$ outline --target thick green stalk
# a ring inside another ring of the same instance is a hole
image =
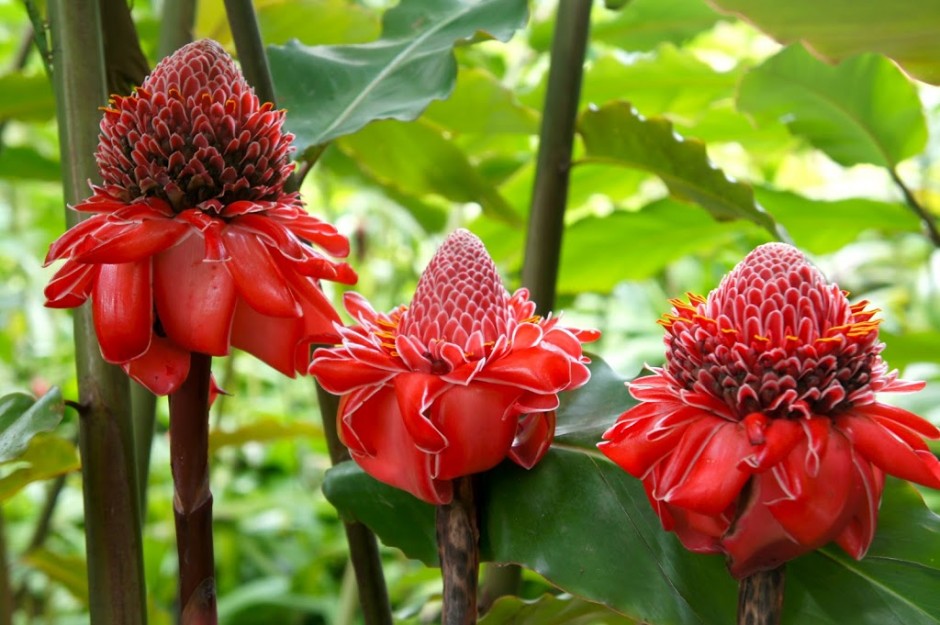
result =
[[[537,166],[522,274],[522,285],[529,289],[532,301],[536,302],[539,314],[545,314],[553,307],[555,296],[569,181],[574,136],[586,47],[589,33],[591,0],[560,0],[551,52],[549,75],[542,121]]]
[[[94,625],[135,625],[147,623],[138,488],[127,378],[120,369],[104,362],[100,355],[88,304],[75,310],[74,325],[77,369],[81,410],[79,443],[82,459],[82,466],[90,614]],[[53,81],[56,94],[65,197],[67,203],[75,203],[88,196],[87,180],[98,178],[93,155],[98,141],[99,107],[107,102],[102,36],[98,6],[94,0],[50,0],[48,4],[53,40]],[[71,226],[80,219],[79,214],[68,210],[67,220]]]
[[[350,557],[356,577],[360,604],[366,625],[392,625],[392,618],[386,585],[375,535],[364,524],[354,521],[343,521],[350,552]],[[338,408],[338,398],[322,389],[320,385],[316,384],[319,405],[326,439],[331,459],[332,465],[351,460],[348,451],[339,439],[336,424]]]
[[[208,446],[209,432],[209,396],[211,372],[211,357],[203,354],[192,353],[189,375],[178,390],[169,395],[171,468],[174,482],[174,506],[179,566],[179,591],[182,625],[213,625],[217,624],[212,523],[212,496],[209,485]]]
[[[6,531],[2,506],[0,509],[0,625],[12,625],[13,619],[13,595],[10,582],[7,552]]]
[[[276,102],[273,83],[256,16],[251,0],[225,0],[225,6],[229,24],[238,54],[238,58],[243,72],[248,83],[252,85],[261,102]]]
[[[158,46],[158,53],[161,58],[168,56],[178,49],[192,41],[196,14],[196,0],[164,0],[161,18],[161,27]]]
[[[756,573],[741,580],[739,584],[738,625],[779,625],[782,615],[785,581],[785,567],[781,566],[775,569]]]

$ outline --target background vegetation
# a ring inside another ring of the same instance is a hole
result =
[[[595,4],[582,93],[556,306],[573,325],[602,327],[605,337],[592,347],[614,370],[598,369],[589,409],[577,410],[584,393],[569,401],[569,416],[609,424],[628,401],[619,384],[662,360],[662,334],[655,321],[685,291],[705,293],[753,246],[786,234],[844,288],[880,307],[886,360],[907,378],[928,380],[926,391],[897,401],[940,424],[940,259],[937,217],[940,205],[940,91],[903,73],[882,51],[926,82],[940,78],[935,49],[877,48],[864,35],[881,27],[889,43],[920,41],[911,33],[936,26],[940,9],[892,2],[891,14],[908,16],[899,25],[878,14],[855,26],[838,12],[851,1],[827,3],[810,27],[789,24],[770,0],[752,3],[750,17],[779,38],[808,37],[817,52],[848,61],[828,66],[797,44],[782,46],[750,24],[715,10],[702,0],[631,0],[619,8]],[[462,225],[482,237],[512,289],[519,284],[555,13],[554,3],[511,0],[436,44],[421,42],[417,51],[446,61],[456,41],[456,86],[447,99],[432,102],[416,121],[373,121],[375,110],[319,99],[318,58],[288,41],[295,38],[306,46],[348,44],[407,37],[383,13],[390,3],[349,0],[257,0],[256,6],[281,106],[286,106],[301,162],[319,157],[301,188],[309,210],[334,223],[351,239],[359,290],[381,309],[408,301],[421,270],[445,234]],[[329,462],[310,379],[290,380],[237,352],[216,368],[222,386],[232,393],[213,406],[212,462],[220,620],[229,623],[355,623],[355,589],[338,514],[321,492]],[[55,384],[66,398],[77,396],[69,315],[43,308],[42,289],[52,272],[41,267],[48,244],[65,229],[53,95],[23,2],[0,0],[0,361],[0,394],[23,390],[39,396]],[[38,435],[20,459],[0,465],[0,531],[18,623],[85,623],[88,618],[75,414],[68,410],[54,432]],[[162,402],[151,460],[144,534],[150,624],[171,623],[176,589],[166,415]],[[437,613],[439,573],[389,546],[382,551],[393,605],[402,621],[421,623]],[[498,604],[484,622],[633,622],[564,595],[525,606],[512,598]],[[936,560],[923,578],[909,583],[864,572],[907,608],[876,600],[870,618],[880,619],[879,606],[894,616],[874,622],[938,622],[940,607],[926,591],[939,580]],[[911,550],[927,561],[940,550],[936,520],[907,488],[896,484],[887,497],[882,530],[909,537],[903,516],[922,519]],[[133,17],[151,68],[157,59],[163,5],[156,0],[134,0]],[[198,4],[195,36],[215,38],[235,53],[221,1]],[[692,598],[694,621],[681,610],[661,615],[662,622],[713,622],[712,609]],[[554,588],[535,572],[526,571],[523,598],[534,599]],[[414,100],[415,82],[404,75],[380,99]],[[618,578],[592,596],[633,615],[634,603],[617,603]],[[824,31],[827,22],[843,23],[854,46],[836,46]],[[341,488],[362,477],[333,472],[333,497],[351,509]],[[379,535],[417,559],[425,554],[390,529]],[[809,591],[801,607],[835,618],[826,602]],[[526,488],[549,487],[548,480],[561,448]],[[494,538],[483,549],[498,560],[516,559]],[[621,561],[616,537],[586,530]],[[695,556],[703,576],[721,569],[720,559]],[[548,501],[545,510],[577,526],[578,511],[558,511]],[[508,41],[467,39],[479,28]],[[548,576],[568,590],[584,592],[554,572]],[[336,107],[353,112],[331,126]],[[740,9],[733,0],[715,0],[727,9]]]

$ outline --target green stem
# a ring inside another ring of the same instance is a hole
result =
[[[591,0],[560,0],[551,52],[550,67],[541,129],[537,166],[522,274],[522,285],[529,289],[532,300],[536,303],[539,314],[545,314],[552,308],[555,296],[571,164],[572,150],[586,48],[590,24]]]
[[[12,625],[13,621],[13,595],[10,580],[8,564],[5,521],[2,508],[0,508],[0,625]]]
[[[75,310],[74,322],[79,398],[81,406],[79,445],[82,458],[82,467],[90,615],[94,625],[141,625],[147,623],[138,488],[127,378],[120,369],[103,361],[97,343],[90,309],[87,304]],[[99,107],[107,102],[102,34],[100,29],[99,4],[94,0],[49,0],[49,11],[53,41],[53,81],[56,94],[65,201],[76,204],[88,195],[87,180],[98,178],[94,154],[98,141]],[[78,212],[67,211],[67,222],[73,226],[80,218]]]
[[[739,584],[738,616],[737,625],[780,625],[784,598],[785,576],[785,567],[781,566],[775,569],[756,573],[741,580]]]
[[[359,600],[366,625],[392,625],[392,618],[386,585],[381,564],[376,537],[366,526],[358,521],[344,521],[344,527],[359,591]],[[320,385],[316,384],[318,398],[325,435],[331,459],[333,465],[350,459],[349,453],[338,437],[336,422],[338,407],[338,398],[322,389]]]
[[[237,50],[240,64],[246,79],[254,88],[257,95],[262,102],[275,102],[276,98],[270,71],[255,13],[251,0],[224,0],[225,7],[229,24]]]
[[[180,388],[169,396],[170,420],[170,444],[171,466],[174,483],[174,506],[179,564],[179,590],[182,625],[213,625],[217,624],[212,523],[212,496],[209,485],[208,447],[209,429],[209,395],[211,372],[211,357],[203,354],[192,353],[189,375]]]
[[[436,534],[443,581],[443,598],[442,625],[473,625],[477,618],[477,589],[479,565],[479,535],[477,513],[473,493],[472,476],[453,479],[454,497],[451,503],[437,506],[436,515]]]
[[[940,229],[938,229],[937,221],[917,199],[901,178],[895,168],[889,167],[889,173],[892,179],[901,192],[907,205],[918,217],[928,237],[934,246],[940,248]]]
[[[131,402],[131,410],[134,420],[134,440],[138,474],[138,489],[140,497],[140,506],[142,523],[145,522],[147,509],[150,462],[156,417],[156,396],[143,386],[135,382],[131,382],[130,388]]]
[[[192,41],[196,14],[196,5],[194,0],[164,0],[161,18],[161,27],[158,46],[158,53],[161,58],[168,56],[178,49]]]

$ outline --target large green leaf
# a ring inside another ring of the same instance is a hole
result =
[[[889,61],[876,55],[863,55],[848,60],[835,67],[826,64],[813,57],[800,46],[794,45],[783,50],[746,74],[741,82],[738,99],[739,108],[762,122],[781,121],[795,134],[801,136],[842,165],[866,163],[889,167],[922,151],[927,139],[926,121],[916,87]]]
[[[637,622],[612,612],[605,607],[566,595],[557,596],[545,595],[535,600],[528,601],[512,596],[502,597],[495,602],[480,621],[478,625],[633,625]]]
[[[31,439],[27,448],[16,460],[25,464],[0,478],[0,503],[11,497],[30,483],[47,479],[71,472],[80,468],[76,447],[72,442],[51,434],[39,433]]]
[[[33,148],[18,146],[4,146],[0,154],[0,178],[11,180],[22,180],[27,179],[54,182],[61,182],[61,170],[60,163],[41,154]]]
[[[0,398],[0,463],[8,462],[17,458],[27,447],[30,441],[37,433],[52,430],[62,420],[64,407],[61,393],[57,386],[53,388],[38,400],[24,393],[13,393]]]
[[[433,102],[429,105],[422,118],[453,132],[483,135],[502,134],[537,134],[539,115],[535,110],[524,106],[517,102],[512,92],[504,86],[490,73],[481,69],[470,68],[464,70],[458,75],[455,89],[448,99]]]
[[[0,100],[0,120],[13,119],[32,121],[51,119],[55,113],[55,103],[50,81],[46,75],[38,74],[29,76],[17,73],[0,76],[0,92],[3,96]]]
[[[359,132],[344,138],[338,144],[341,150],[353,158],[363,171],[383,184],[394,188],[404,194],[418,196],[436,194],[455,202],[478,202],[489,215],[511,223],[520,222],[519,217],[494,186],[488,183],[470,162],[465,154],[439,130],[423,122],[409,123],[388,120],[374,122]]]
[[[737,14],[784,43],[801,41],[820,56],[834,62],[864,52],[877,52],[895,60],[909,73],[922,80],[940,85],[940,38],[936,37],[940,29],[940,4],[935,0],[831,0],[792,0],[785,2],[774,0],[707,0],[719,9]]]
[[[250,422],[232,430],[225,430],[215,429],[210,433],[209,444],[209,453],[211,454],[222,448],[232,446],[241,446],[250,442],[265,443],[280,440],[317,437],[322,436],[322,427],[317,423],[304,420],[284,422],[270,418],[262,418]]]
[[[833,201],[814,200],[797,194],[756,187],[755,191],[756,197],[789,233],[800,248],[816,254],[830,253],[853,241],[863,232],[871,230],[888,233],[903,232],[920,232],[919,219],[903,204],[884,202],[863,198],[856,198]]]
[[[592,28],[592,39],[624,50],[643,51],[651,50],[665,42],[676,44],[683,43],[699,33],[712,27],[722,17],[700,0],[632,0],[618,13],[610,19],[599,20]]]
[[[776,234],[776,226],[772,218],[755,202],[752,189],[747,185],[733,181],[709,161],[703,142],[692,139],[684,139],[675,132],[670,122],[661,118],[644,118],[627,102],[616,102],[597,109],[589,110],[582,115],[577,126],[584,141],[587,160],[604,162],[647,171],[661,178],[673,196],[683,200],[697,203],[718,220],[747,219]]]
[[[732,242],[743,233],[761,233],[749,224],[741,222],[717,222],[703,211],[667,198],[653,203],[636,212],[616,211],[603,217],[589,217],[576,222],[566,230],[559,273],[558,290],[562,293],[596,292],[607,293],[623,280],[637,280],[652,277],[676,259],[695,252],[717,249]]]
[[[470,40],[483,31],[495,39],[506,40],[526,21],[527,9],[525,0],[405,0],[384,14],[382,39],[368,44],[336,46],[304,46],[296,42],[269,47],[269,57],[279,105],[291,110],[286,122],[302,151],[356,131],[375,119],[414,120],[433,100],[447,97],[455,85],[456,65],[452,49],[456,43]]]

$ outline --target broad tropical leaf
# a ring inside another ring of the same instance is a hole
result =
[[[24,393],[13,393],[0,398],[0,463],[8,462],[17,458],[27,447],[31,439],[38,433],[52,430],[61,421],[64,409],[61,391],[55,387],[38,400]]]

